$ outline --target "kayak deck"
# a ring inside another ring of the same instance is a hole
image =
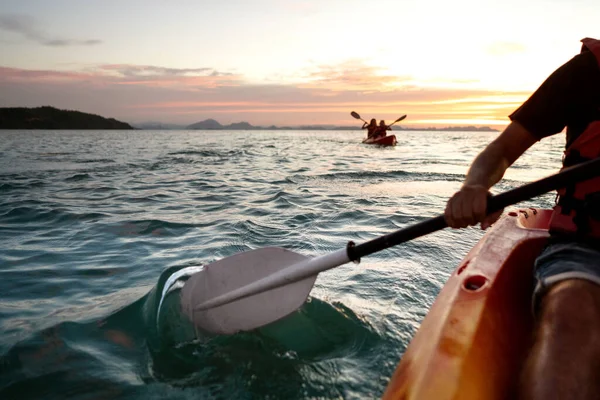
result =
[[[533,288],[533,263],[545,244],[548,236],[547,231],[551,210],[522,209],[513,211],[502,217],[482,238],[464,258],[442,289],[403,356],[386,389],[383,399],[501,399],[514,398],[521,368],[531,341],[533,318],[531,306],[531,296]]]
[[[397,144],[397,140],[395,135],[389,135],[387,136],[375,138],[370,138],[364,139],[362,143],[365,144],[370,144],[384,146],[394,146]]]

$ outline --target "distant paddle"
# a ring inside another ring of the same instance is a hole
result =
[[[351,241],[346,248],[323,256],[312,258],[281,248],[269,247],[237,254],[208,265],[189,279],[182,290],[182,306],[188,315],[192,315],[196,326],[209,332],[220,334],[230,334],[240,331],[251,330],[283,318],[298,309],[306,300],[312,288],[318,273],[359,259],[363,257],[447,227],[444,216],[440,215],[356,246]],[[491,214],[508,206],[565,186],[600,175],[600,157],[562,171],[548,177],[492,197],[488,201],[487,213]]]
[[[366,121],[360,117],[360,115],[354,111],[352,111],[351,114],[351,116],[357,119],[361,120],[366,123],[368,122]]]
[[[354,111],[352,111],[351,114],[351,116],[364,122],[366,123],[368,122],[363,119],[362,119],[360,115]],[[404,115],[400,117],[388,126],[392,126],[394,124],[403,120],[408,116],[406,115]]]
[[[405,119],[407,116],[408,115],[404,115],[400,117],[399,118],[389,125],[387,126],[391,126],[390,127],[396,123],[401,121]]]

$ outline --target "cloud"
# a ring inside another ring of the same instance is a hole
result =
[[[307,87],[325,86],[335,90],[347,90],[350,88],[364,90],[382,90],[401,83],[405,83],[410,81],[411,77],[401,77],[390,74],[386,74],[384,69],[378,67],[366,65],[362,60],[348,60],[342,63],[333,65],[321,65],[306,73],[305,78]]]
[[[39,42],[45,46],[54,47],[79,46],[91,46],[101,44],[103,41],[95,39],[83,40],[73,40],[55,39],[50,40],[46,40]]]
[[[195,90],[211,88],[227,85],[238,85],[242,78],[232,73],[218,71],[212,68],[203,67],[201,68],[171,68],[159,66],[123,64],[107,64],[93,67],[89,69],[91,74],[104,80],[110,80],[114,83],[124,85],[144,85],[172,87],[173,88],[177,87],[184,90]]]
[[[52,83],[58,84],[67,82],[74,83],[85,83],[92,88],[110,85],[132,85],[145,86],[157,88],[162,87],[186,91],[194,91],[211,89],[221,86],[235,86],[241,84],[242,78],[230,73],[218,71],[212,68],[188,68],[182,69],[143,65],[117,64],[105,64],[74,71],[28,70],[13,68],[6,68],[0,67],[0,81],[22,81]]]
[[[33,41],[45,46],[52,47],[83,46],[91,46],[101,44],[102,40],[94,39],[75,40],[73,39],[62,39],[49,36],[39,29],[37,21],[31,17],[26,15],[18,15],[4,14],[0,16],[0,30],[16,33],[31,41]]]
[[[251,83],[242,76],[205,67],[193,68],[174,68],[147,65],[107,64],[72,71],[26,70],[14,68],[0,68],[0,106],[32,106],[47,105],[90,112],[134,123],[151,120],[187,124],[208,118],[215,118],[224,124],[244,120],[256,125],[291,125],[324,123],[350,125],[356,122],[348,115],[353,109],[365,117],[392,120],[403,114],[409,114],[404,124],[433,124],[433,120],[447,121],[451,120],[496,121],[496,126],[508,123],[508,116],[530,93],[505,93],[471,88],[467,85],[454,88],[412,85],[409,77],[395,77],[376,68],[352,63],[347,65],[321,66],[304,76],[309,80],[299,83]]]
[[[159,76],[163,75],[170,76],[205,75],[208,73],[213,74],[216,72],[211,68],[170,68],[157,66],[141,65],[119,64],[109,64],[100,66],[99,69],[107,71],[113,71],[126,77],[141,76]],[[218,77],[218,74],[213,75]]]

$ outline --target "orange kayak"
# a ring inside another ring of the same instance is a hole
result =
[[[385,391],[383,400],[400,399],[405,400],[428,399],[505,399],[516,398],[515,393],[520,370],[530,344],[532,325],[531,298],[533,287],[532,264],[548,238],[547,231],[551,210],[522,209],[509,212],[495,224],[469,252],[445,284],[400,361]]]
[[[383,146],[395,146],[397,142],[396,136],[394,135],[388,135],[390,136],[386,136],[375,138],[370,138],[364,139],[362,143],[367,144],[371,144]]]

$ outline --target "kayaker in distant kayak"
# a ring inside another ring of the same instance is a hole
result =
[[[367,134],[367,138],[370,138],[374,136],[378,128],[377,123],[375,118],[371,119],[369,124],[368,124],[365,122],[361,128],[362,129],[366,129],[368,130]]]
[[[391,127],[386,125],[384,120],[381,120],[379,125],[376,130],[374,134],[374,137],[385,137],[387,134],[387,132],[385,131],[392,130]]]
[[[534,342],[521,375],[520,396],[525,399],[600,399],[600,177],[573,185],[560,192],[550,223],[550,241],[535,263],[536,286],[533,295],[533,303],[537,321],[534,336]],[[545,137],[559,133],[566,127],[566,149],[563,163],[565,167],[600,156],[600,40],[584,39],[581,52],[551,74],[530,98],[510,115],[511,124],[477,156],[471,166],[461,189],[449,199],[444,215],[449,226],[459,228],[480,223],[483,229],[489,227],[501,213],[485,217],[486,203],[489,189],[502,178],[506,170],[532,145]]]

